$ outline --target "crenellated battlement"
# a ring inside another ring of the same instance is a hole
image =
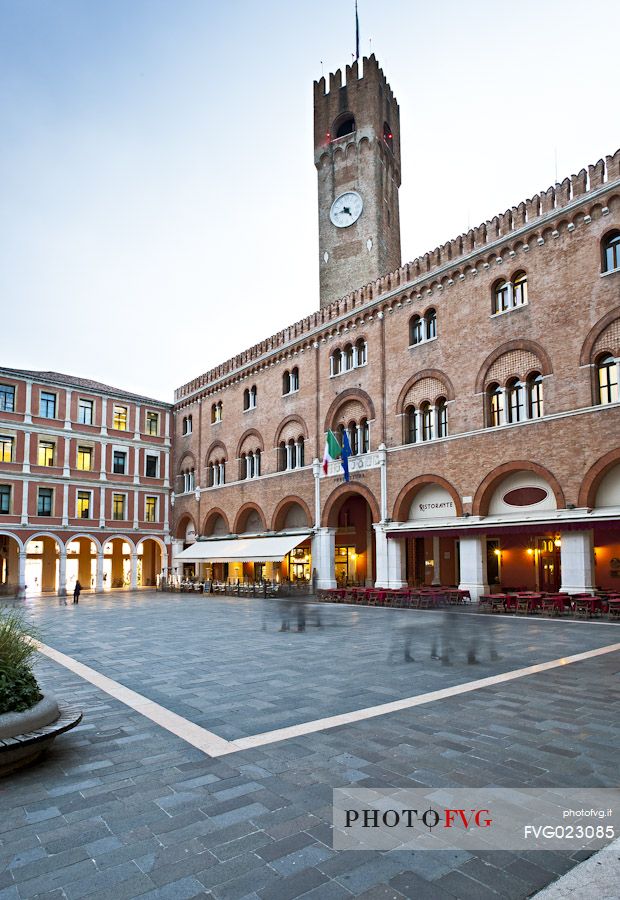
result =
[[[309,346],[329,323],[357,310],[375,303],[388,294],[407,290],[421,280],[427,281],[434,276],[446,278],[448,285],[452,282],[447,273],[452,268],[457,269],[469,257],[491,250],[492,246],[527,232],[529,227],[534,231],[540,225],[548,225],[564,210],[569,211],[609,185],[616,184],[620,188],[620,148],[615,153],[603,159],[507,210],[380,278],[339,299],[271,336],[177,389],[175,393],[175,403],[182,403],[204,389],[217,385],[231,376],[237,377],[244,368],[261,363],[272,354],[305,340]]]

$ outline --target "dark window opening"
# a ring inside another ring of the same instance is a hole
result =
[[[337,127],[335,137],[337,139],[353,133],[356,129],[355,120],[353,116],[350,116],[341,121],[341,122]]]

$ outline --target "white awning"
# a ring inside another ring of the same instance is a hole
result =
[[[242,537],[226,539],[214,539],[197,541],[174,557],[175,561],[188,562],[279,562],[293,549],[303,542],[312,534],[308,532],[281,535]]]

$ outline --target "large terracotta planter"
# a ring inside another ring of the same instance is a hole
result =
[[[21,712],[13,712],[0,715],[0,776],[7,774],[15,769],[32,762],[49,748],[56,736],[74,727],[81,721],[82,715],[81,711],[68,707],[57,701],[53,694],[48,693],[36,704],[28,710]]]

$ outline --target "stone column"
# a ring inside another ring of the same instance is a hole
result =
[[[287,471],[293,468],[292,461],[292,446],[287,442],[285,446],[286,454],[286,469]]]
[[[440,537],[437,535],[433,535],[433,574],[432,585],[441,585],[441,570],[440,547]]]
[[[62,512],[62,526],[67,528],[68,524],[68,512],[69,490],[69,485],[65,483],[62,487],[63,491]],[[77,509],[76,512],[77,515]]]
[[[30,446],[31,436],[30,432],[26,431],[24,435],[24,452],[22,469],[23,473],[30,473]]]
[[[18,573],[17,598],[21,599],[25,598],[26,590],[25,577],[27,553],[25,549],[19,551],[18,558],[19,564]]]
[[[141,435],[140,421],[141,409],[140,405],[136,405],[134,415],[135,419],[134,424],[134,439],[139,442]],[[138,453],[137,449],[135,453]]]
[[[593,530],[560,532],[561,544],[561,584],[560,591],[566,593],[594,593],[595,587],[593,541]]]
[[[59,555],[59,575],[58,596],[65,599],[67,595],[66,584],[66,573],[67,553],[65,547],[61,545]]]
[[[107,435],[107,398],[103,397],[102,399],[101,420],[101,435]]]
[[[398,589],[407,585],[405,577],[405,546],[404,539],[398,538],[388,538],[385,530],[385,526],[380,523],[374,525],[376,553],[376,578],[375,587],[382,588]]]
[[[489,593],[486,559],[486,536],[460,536],[460,577],[459,590],[469,590],[472,601],[477,600],[481,594]]]
[[[312,467],[314,480],[314,526],[316,530],[320,528],[321,509],[320,502],[320,484],[321,464],[318,458],[313,459]]]
[[[99,593],[103,592],[104,558],[104,553],[97,548],[96,573],[96,592]]]
[[[385,522],[388,518],[387,491],[387,450],[385,444],[382,443],[378,449],[379,455],[380,477],[380,508],[381,522]]]
[[[21,525],[26,527],[28,524],[28,505],[29,483],[26,479],[23,483],[22,494],[22,500]]]
[[[316,588],[321,589],[329,589],[337,587],[335,576],[335,540],[336,528],[318,528],[313,536],[311,549],[313,566],[316,570],[317,576]]]
[[[72,426],[71,419],[72,390],[66,390],[65,405],[65,413],[64,428],[67,430],[71,430]]]
[[[507,411],[508,395],[506,389],[502,387],[501,392],[501,409],[499,417],[499,424],[503,425],[507,424],[508,420],[508,409]]]
[[[70,477],[70,461],[71,441],[69,437],[65,437],[64,440],[63,472],[63,477]]]
[[[26,383],[25,410],[24,421],[25,424],[32,424],[32,382],[28,381]]]
[[[133,590],[137,589],[138,563],[138,553],[132,550],[130,560],[130,589]]]

